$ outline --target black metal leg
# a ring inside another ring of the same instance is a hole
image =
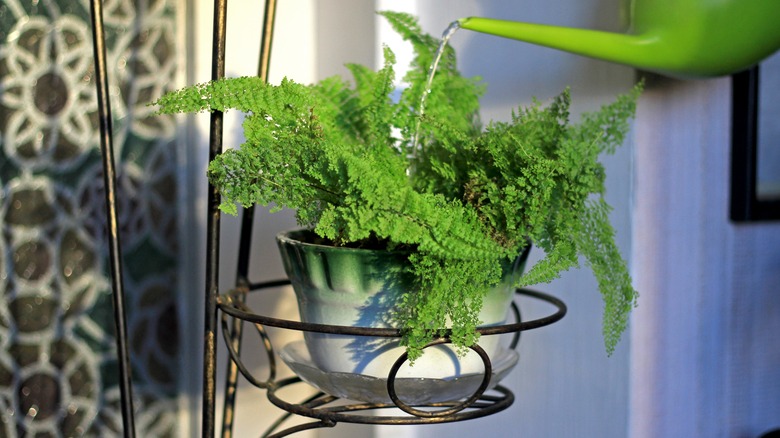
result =
[[[252,231],[254,216],[254,208],[250,207],[243,211],[239,245],[236,284],[237,289],[248,291],[249,285],[248,276]],[[276,0],[266,0],[264,16],[257,76],[267,82],[269,77],[270,60],[276,13]],[[222,438],[228,438],[232,437],[235,407],[235,397],[237,388],[238,366],[232,359],[228,357],[227,373],[224,404],[223,409]],[[240,320],[234,319],[233,323],[231,341],[234,350],[240,353],[241,345],[242,324]]]
[[[248,271],[251,245],[252,227],[254,216],[254,207],[243,210],[238,255],[238,260],[236,280],[236,289],[249,292]],[[225,395],[223,407],[222,438],[228,438],[232,437],[234,421],[235,401],[239,369],[232,357],[228,357],[227,364]],[[242,334],[242,321],[234,318],[229,342],[235,352],[240,355]],[[238,298],[243,300],[244,296]]]
[[[202,436],[207,437],[214,437],[215,432],[216,366],[216,347],[218,276],[220,229],[220,213],[218,207],[220,200],[220,195],[210,183],[208,193],[206,284],[205,300],[203,386]],[[212,56],[212,81],[224,77],[225,69],[225,52],[227,0],[215,0],[214,5],[213,39]],[[211,113],[210,126],[210,140],[209,161],[213,160],[222,150],[223,113],[215,110]]]
[[[127,344],[126,319],[124,304],[124,294],[117,208],[116,207],[116,177],[113,153],[112,132],[112,119],[108,89],[105,40],[101,0],[91,0],[91,12],[99,117],[100,134],[108,224],[110,268],[112,279],[114,314],[116,329],[116,339],[120,378],[121,407],[123,422],[124,437],[135,437],[134,414],[132,395],[131,370]]]

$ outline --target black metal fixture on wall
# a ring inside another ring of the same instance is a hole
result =
[[[780,112],[765,106],[776,101],[779,91],[775,85],[780,79],[776,73],[760,65],[732,76],[732,141],[730,219],[735,222],[746,222],[780,220],[780,192],[777,187],[780,182],[780,168],[778,164],[780,153],[780,137],[775,130],[780,124]],[[775,121],[767,123],[771,117]]]

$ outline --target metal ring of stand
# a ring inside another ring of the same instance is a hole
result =
[[[485,374],[479,387],[471,396],[462,401],[433,403],[422,406],[412,406],[402,401],[395,392],[395,376],[407,358],[406,352],[401,355],[390,370],[387,382],[388,394],[393,403],[368,403],[347,401],[321,392],[301,402],[286,401],[278,392],[293,385],[306,384],[297,376],[276,381],[276,361],[272,343],[265,330],[265,326],[301,331],[334,334],[383,337],[401,337],[399,329],[340,326],[307,323],[256,314],[247,306],[245,299],[248,291],[264,290],[290,284],[288,280],[279,280],[255,285],[246,289],[236,289],[220,296],[217,305],[221,313],[223,335],[230,358],[250,384],[266,391],[269,401],[286,412],[263,436],[271,438],[286,436],[307,429],[332,427],[341,422],[350,423],[386,425],[395,424],[428,424],[452,422],[482,417],[504,410],[514,402],[514,394],[505,387],[498,385],[488,391],[492,373],[491,359],[478,344],[471,347],[483,361]],[[501,325],[479,328],[478,332],[482,335],[515,334],[509,346],[515,349],[522,331],[543,327],[558,321],[566,314],[566,306],[561,300],[541,292],[517,288],[517,294],[546,302],[557,308],[555,312],[544,317],[522,322],[519,309],[513,301],[512,306],[515,322]],[[253,323],[265,347],[269,362],[269,375],[266,381],[255,378],[241,359],[240,354],[234,347],[234,333],[231,329],[231,320]],[[276,432],[280,425],[294,414],[318,420]],[[385,415],[365,414],[366,411],[394,409],[399,409],[409,415]],[[425,348],[450,342],[447,338],[433,340]]]

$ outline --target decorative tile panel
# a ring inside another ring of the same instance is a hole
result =
[[[0,0],[0,295],[0,437],[120,436],[122,424],[110,283],[90,17],[88,0]],[[139,436],[174,436],[177,418],[178,316],[174,298],[177,281],[177,160],[173,139],[176,127],[173,118],[157,116],[146,104],[164,91],[175,75],[175,0],[105,0],[104,19],[107,35],[109,86],[114,121],[114,143],[117,165],[118,207],[124,266],[137,427]]]

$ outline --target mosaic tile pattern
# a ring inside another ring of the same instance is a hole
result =
[[[0,437],[118,436],[122,431],[107,251],[107,240],[88,0],[0,0],[0,295]],[[119,195],[118,204],[127,293],[128,323],[139,436],[174,436],[176,425],[178,319],[174,305],[177,278],[176,171],[173,118],[155,116],[145,104],[161,93],[175,75],[175,0],[104,0],[104,21],[106,29]]]

